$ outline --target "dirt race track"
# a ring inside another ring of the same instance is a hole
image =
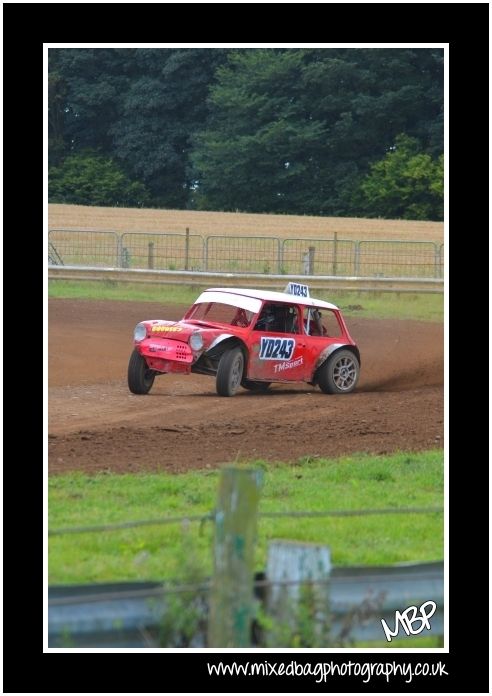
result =
[[[385,453],[441,447],[443,442],[443,326],[415,321],[348,319],[349,329],[360,347],[362,359],[361,378],[356,393],[331,397],[308,385],[273,385],[268,393],[258,395],[242,390],[232,399],[216,396],[214,378],[199,375],[158,377],[149,396],[135,396],[127,390],[126,373],[134,326],[140,320],[153,318],[180,319],[184,307],[164,307],[160,304],[53,299],[49,301],[49,468],[51,474],[73,471],[98,472],[182,471],[255,458],[273,461],[293,461],[305,455],[329,457],[356,452]]]

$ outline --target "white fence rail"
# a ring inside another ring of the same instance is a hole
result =
[[[175,285],[179,284],[208,287],[213,285],[227,287],[246,285],[251,287],[283,290],[288,279],[308,284],[312,290],[340,290],[362,292],[435,293],[444,293],[444,280],[439,278],[406,278],[392,277],[388,278],[294,275],[263,275],[251,273],[223,273],[213,272],[128,269],[104,267],[64,266],[49,264],[48,269],[50,279],[68,280],[107,281]]]

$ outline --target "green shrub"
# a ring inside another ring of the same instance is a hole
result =
[[[49,202],[56,203],[68,203],[86,205],[94,205],[129,207],[141,207],[149,203],[149,196],[143,184],[136,181],[131,181],[114,160],[91,151],[87,151],[70,155],[58,166],[49,168]]]

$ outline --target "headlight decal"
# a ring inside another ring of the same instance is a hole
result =
[[[203,348],[204,343],[202,335],[198,332],[192,333],[189,339],[189,344],[192,349],[192,350],[197,351]]]
[[[138,323],[134,330],[134,340],[137,341],[141,341],[146,338],[147,332],[145,325],[142,323]]]

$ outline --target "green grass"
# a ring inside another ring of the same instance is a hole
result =
[[[351,317],[412,319],[443,322],[443,294],[394,293],[372,292],[317,291],[312,294],[319,299],[330,301],[341,307],[345,315]],[[167,304],[192,304],[203,288],[195,286],[179,286],[156,284],[125,283],[114,281],[70,281],[51,279],[49,283],[49,297],[61,298],[107,300],[142,301],[160,302]]]
[[[126,283],[109,280],[103,281],[68,281],[51,279],[49,283],[48,297],[76,299],[110,300],[159,302],[169,304],[184,304],[189,305],[193,303],[202,289],[194,286],[164,285],[149,285],[141,283]]]
[[[444,302],[442,294],[395,293],[371,292],[355,292],[349,293],[340,291],[317,293],[317,297],[333,303],[340,307],[346,316],[355,317],[431,321],[436,322],[444,322]]]
[[[249,466],[260,467],[265,472],[259,512],[430,506],[443,505],[443,455],[440,449],[423,453],[405,453],[389,456],[355,455],[334,460],[305,458],[292,465],[250,462]],[[213,524],[208,521],[161,525],[114,531],[49,537],[49,584],[180,578],[182,555],[194,556],[205,574],[211,572]],[[212,510],[216,500],[219,470],[202,470],[185,474],[95,475],[73,474],[49,477],[49,529],[176,516],[207,514]],[[293,518],[259,519],[256,565],[258,570],[265,568],[267,541],[280,538],[329,544],[334,564],[340,566],[359,564],[375,565],[401,562],[443,559],[443,515],[438,513],[337,518]]]

